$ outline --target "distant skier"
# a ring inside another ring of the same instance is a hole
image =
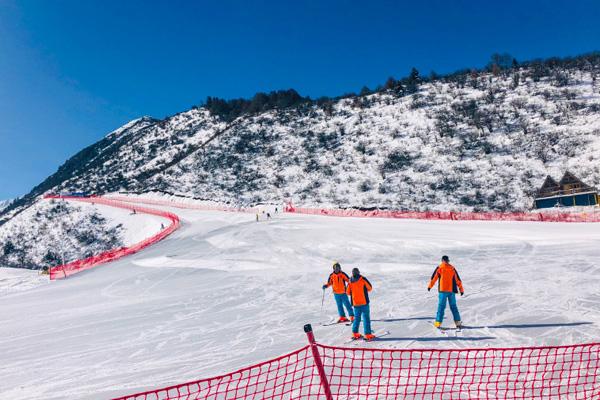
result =
[[[352,325],[353,339],[360,339],[361,336],[358,332],[361,321],[364,317],[363,330],[364,328],[364,340],[371,340],[375,338],[371,330],[370,309],[368,292],[372,291],[372,285],[365,277],[361,276],[358,268],[354,268],[352,271],[352,277],[347,288],[347,293],[351,298],[355,317]]]
[[[339,316],[338,323],[347,322],[354,320],[354,313],[347,296],[346,291],[347,283],[351,282],[349,276],[341,270],[341,266],[338,262],[334,262],[333,267],[333,272],[329,275],[327,283],[323,287],[324,290],[331,286],[334,294]],[[346,318],[344,307],[347,309],[350,319]]]
[[[455,294],[460,292],[461,297],[464,293],[464,291],[460,277],[457,271],[449,262],[448,256],[443,255],[441,264],[434,270],[428,288],[428,292],[439,279],[438,283],[439,299],[436,320],[433,325],[439,329],[442,323],[447,302],[449,303],[456,327],[459,328],[462,326],[461,319],[457,305]]]

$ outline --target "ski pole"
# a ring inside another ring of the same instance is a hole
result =
[[[322,300],[321,304],[320,315],[322,315],[324,302],[325,288],[323,288],[322,293]]]

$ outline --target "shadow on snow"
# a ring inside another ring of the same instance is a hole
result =
[[[429,320],[433,321],[433,317],[410,317],[408,318],[393,318],[375,319],[371,319],[372,322],[393,322],[410,321],[425,320]]]
[[[486,329],[484,328],[493,329],[506,329],[513,328],[520,329],[541,328],[564,327],[568,327],[586,325],[592,325],[594,322],[574,322],[570,323],[549,323],[527,324],[505,324],[499,325],[477,326],[465,325],[462,329]]]
[[[442,336],[439,337],[384,337],[376,339],[377,343],[378,342],[390,341],[388,342],[397,341],[409,341],[426,342],[449,341],[475,341],[492,340],[497,338],[491,336],[469,337]]]

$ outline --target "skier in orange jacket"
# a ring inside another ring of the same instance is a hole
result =
[[[446,306],[446,302],[448,302],[457,328],[462,326],[460,314],[456,302],[456,298],[455,294],[460,292],[461,297],[464,293],[462,282],[456,269],[449,262],[449,256],[443,255],[441,264],[435,270],[432,275],[428,288],[428,292],[438,282],[439,299],[436,320],[434,323],[435,327],[440,328],[442,323]]]
[[[371,331],[370,308],[369,304],[370,302],[368,294],[372,289],[372,285],[365,277],[361,276],[360,272],[358,268],[354,268],[352,271],[352,277],[347,288],[347,293],[351,298],[352,304],[354,308],[355,319],[352,325],[353,339],[360,339],[361,335],[358,333],[360,322],[364,317],[364,322],[363,327],[365,336],[364,337],[365,340],[371,340],[375,338]]]
[[[346,291],[346,286],[350,279],[347,274],[342,271],[339,263],[334,261],[333,268],[333,272],[329,275],[327,283],[323,287],[324,290],[332,285],[334,296],[338,310],[339,318],[338,323],[353,321],[354,319],[354,313],[347,296]],[[350,319],[346,318],[344,307],[347,309]]]

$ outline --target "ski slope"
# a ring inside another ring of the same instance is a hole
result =
[[[181,216],[182,227],[163,241],[135,255],[59,281],[41,282],[34,271],[0,271],[0,399],[101,399],[219,374],[296,349],[307,342],[301,326],[312,322],[318,342],[341,346],[351,334],[348,326],[318,326],[337,314],[330,290],[326,294],[324,311],[320,312],[322,289],[334,259],[339,261],[346,272],[357,266],[373,284],[371,311],[374,331],[391,331],[383,340],[367,345],[389,348],[442,348],[569,344],[598,341],[600,322],[600,224],[572,224],[512,222],[472,222],[339,218],[278,213],[272,220],[257,223],[253,214],[164,208]],[[457,301],[465,324],[473,326],[457,338],[436,334],[431,325],[437,302],[436,294],[425,290],[430,276],[442,254],[448,254],[462,276],[466,294]]]

